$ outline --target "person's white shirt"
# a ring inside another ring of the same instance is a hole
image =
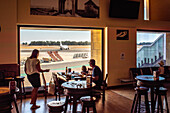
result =
[[[26,74],[30,75],[36,73],[40,73],[37,69],[36,65],[40,62],[37,58],[28,58],[25,63],[26,69]]]

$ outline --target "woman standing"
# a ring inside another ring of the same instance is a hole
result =
[[[30,104],[32,104],[32,105],[31,109],[35,109],[41,107],[37,105],[36,104],[37,96],[38,88],[41,87],[40,78],[40,72],[49,72],[49,69],[43,70],[42,70],[40,66],[40,62],[39,59],[37,59],[39,55],[39,51],[36,49],[35,48],[32,52],[32,55],[26,60],[25,65],[25,72],[27,75],[27,77],[29,81],[34,88],[33,88],[31,96],[31,100]]]

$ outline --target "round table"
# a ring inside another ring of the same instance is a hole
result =
[[[95,83],[92,83],[91,87],[90,85],[87,85],[86,81],[69,81],[67,82],[66,82],[61,85],[65,90],[64,94],[68,96],[66,96],[66,100],[65,113],[66,113],[68,102],[68,100],[69,96],[73,96],[73,113],[76,113],[77,105],[77,101],[80,97],[85,96],[90,96],[92,93],[92,87],[96,86],[95,85]]]
[[[156,78],[152,75],[138,75],[140,76],[136,76],[136,80],[138,80],[142,82],[142,86],[145,86],[150,88],[151,90],[151,107],[152,113],[154,113],[155,109],[154,102],[154,87],[158,88],[163,85],[163,84],[165,80],[165,78],[163,77],[158,76],[160,77],[158,78]]]

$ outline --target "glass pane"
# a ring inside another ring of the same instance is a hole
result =
[[[159,66],[158,63],[162,60],[163,60],[166,66],[166,33],[154,32],[150,32],[138,31],[137,34],[137,59],[136,63],[137,67],[150,67]]]

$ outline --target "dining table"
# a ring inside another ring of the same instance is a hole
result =
[[[66,74],[65,72],[57,72],[58,76],[59,79],[63,81],[76,80],[85,80],[86,79],[86,75],[80,74],[82,73],[75,72],[71,72]]]
[[[64,89],[64,93],[66,96],[65,112],[63,113],[66,113],[67,110],[68,100],[71,95],[73,98],[73,110],[72,108],[73,113],[76,113],[77,109],[77,101],[80,97],[84,96],[88,96],[92,95],[92,86],[93,88],[96,84],[92,82],[93,83],[89,84],[85,81],[87,80],[77,81],[74,80],[70,81],[62,83],[61,87],[65,88]]]
[[[138,80],[142,83],[139,85],[144,86],[150,88],[150,92],[151,102],[151,113],[154,113],[155,112],[154,97],[154,88],[158,88],[157,89],[162,86],[163,86],[164,82],[165,82],[165,78],[163,77],[157,76],[159,77],[155,77],[152,75],[138,75],[137,77],[136,75],[136,80]]]

